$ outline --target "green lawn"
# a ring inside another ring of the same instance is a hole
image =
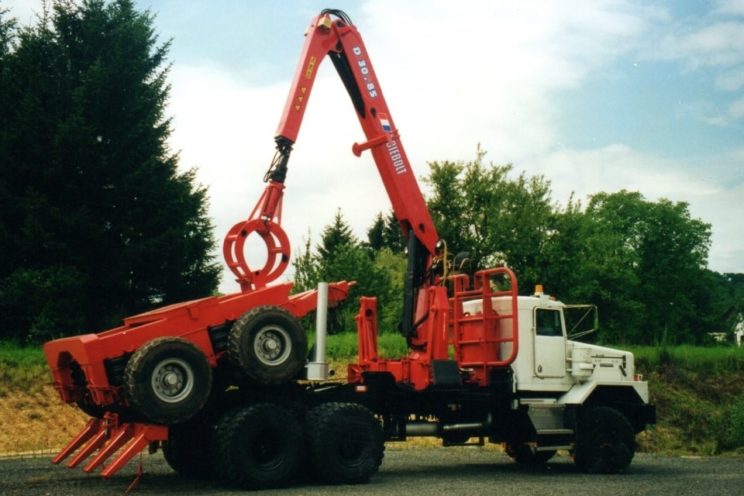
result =
[[[327,336],[327,340],[326,353],[329,358],[342,359],[351,359],[356,357],[358,348],[358,339],[356,333],[346,332]],[[403,356],[407,354],[407,345],[404,337],[397,333],[384,333],[378,336],[378,351],[380,356],[388,358],[395,358]],[[308,333],[308,342],[311,347],[315,341],[314,333]]]
[[[667,365],[672,365],[690,371],[705,373],[719,373],[744,371],[744,347],[719,346],[707,347],[684,345],[668,347],[634,346],[619,345],[614,347],[628,350],[634,353],[637,365],[642,369],[649,370],[654,370]]]
[[[20,346],[10,343],[0,342],[0,397],[4,396],[10,389],[23,389],[38,390],[43,384],[51,381],[42,350],[40,346],[31,347],[27,346]]]

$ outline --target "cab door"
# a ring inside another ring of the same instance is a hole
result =
[[[535,308],[533,317],[534,355],[534,372],[537,377],[554,378],[563,377],[566,373],[566,342],[564,321],[561,310],[556,308]]]

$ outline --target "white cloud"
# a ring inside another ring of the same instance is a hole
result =
[[[716,87],[725,91],[736,91],[743,87],[744,87],[744,67],[740,67],[733,70],[722,73],[716,79]]]
[[[5,9],[9,10],[8,16],[16,18],[21,26],[26,26],[34,24],[38,21],[39,16],[41,16],[43,11],[42,4],[42,0],[2,0],[0,3],[0,10]]]
[[[744,97],[736,100],[730,104],[728,112],[732,119],[738,120],[739,119],[744,118]]]
[[[701,121],[713,126],[724,128],[733,125],[744,116],[744,99],[741,98],[729,101],[725,106],[720,106],[710,102],[702,101],[692,102],[684,104],[678,104],[678,117],[687,116]]]
[[[614,56],[629,50],[635,38],[644,28],[644,19],[634,15],[621,3],[584,3],[581,8],[547,2],[530,2],[517,5],[490,1],[468,3],[466,8],[453,10],[451,2],[388,2],[368,3],[356,21],[365,38],[390,104],[403,131],[409,153],[414,163],[446,157],[472,156],[476,143],[480,142],[500,160],[517,162],[551,147],[556,140],[551,95],[558,90],[577,87],[588,73],[608,66]],[[395,10],[395,22],[390,22],[389,12]]]
[[[744,0],[724,0],[719,2],[717,6],[714,10],[714,14],[725,15],[729,15],[744,16]]]
[[[731,67],[744,63],[744,46],[741,42],[744,37],[744,22],[732,20],[726,20],[704,24],[696,29],[691,30],[687,24],[680,24],[675,31],[664,36],[658,45],[653,44],[645,51],[653,58],[658,58],[668,60],[684,60],[692,70],[701,67]]]
[[[546,154],[539,162],[537,172],[542,173],[551,180],[555,198],[560,200],[568,198],[569,193],[575,192],[580,198],[601,191],[616,191],[622,189],[641,192],[648,198],[654,200],[664,197],[678,199],[694,192],[710,194],[717,190],[714,186],[699,182],[699,178],[692,177],[682,172],[682,168],[676,167],[675,162],[640,153],[624,145],[615,144],[601,148],[586,150],[561,150]]]

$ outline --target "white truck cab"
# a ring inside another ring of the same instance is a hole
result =
[[[612,471],[614,467],[592,466],[597,460],[609,460],[613,457],[598,457],[583,450],[581,446],[598,446],[604,444],[596,439],[614,433],[623,438],[623,443],[603,443],[609,446],[630,446],[630,453],[619,453],[615,458],[630,461],[633,455],[634,435],[655,420],[655,410],[649,406],[648,384],[636,373],[633,353],[622,350],[575,341],[568,338],[565,312],[568,306],[537,289],[535,296],[518,296],[518,353],[511,364],[514,398],[512,408],[515,413],[524,416],[523,429],[505,443],[507,452],[519,462],[532,463],[546,461],[559,449],[569,450],[584,470],[601,472]],[[502,314],[510,313],[511,301],[510,297],[494,297],[492,301],[493,309]],[[473,314],[481,312],[482,301],[474,300],[464,304],[464,310]],[[511,356],[513,343],[503,343],[499,352],[502,357]],[[511,333],[511,322],[503,322],[501,332],[505,335]]]

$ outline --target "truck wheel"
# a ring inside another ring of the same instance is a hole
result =
[[[359,404],[330,402],[313,408],[306,417],[305,430],[311,458],[315,462],[314,475],[323,482],[335,484],[348,484],[365,482],[376,473],[382,461],[384,453],[384,442],[382,430],[379,423],[367,408]]]
[[[577,466],[582,470],[589,473],[617,473],[628,467],[634,455],[635,443],[633,428],[625,416],[613,408],[599,406],[587,409],[581,412],[578,418],[576,447],[574,451],[574,459]]]
[[[203,353],[193,344],[179,338],[167,337],[152,340],[137,350],[130,359],[125,368],[124,383],[127,396],[134,409],[150,421],[163,424],[174,424],[184,422],[200,411],[209,397],[212,381],[212,370]]]
[[[193,478],[209,478],[213,472],[212,459],[209,455],[211,429],[206,420],[200,415],[186,423],[170,426],[168,432],[168,439],[162,446],[164,457],[169,466],[180,475]]]
[[[262,306],[253,309],[242,316],[233,326],[230,332],[228,343],[228,353],[249,378],[263,385],[273,385],[292,380],[304,368],[307,343],[304,331],[297,320],[288,312],[280,307]]]
[[[543,465],[549,461],[556,453],[556,450],[542,451],[535,451],[528,445],[524,443],[507,443],[505,449],[506,454],[512,458],[516,462],[521,465],[528,466],[536,466]]]
[[[216,462],[215,471],[219,478],[242,488],[258,489],[282,486],[297,476],[302,454],[302,430],[295,416],[285,409],[272,403],[260,403],[228,412],[216,425],[213,434],[212,457]]]

